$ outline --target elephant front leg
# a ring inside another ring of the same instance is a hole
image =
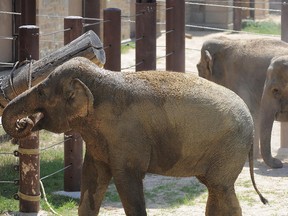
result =
[[[79,207],[78,212],[79,216],[98,215],[101,204],[106,191],[110,181],[112,177],[109,167],[104,163],[100,161],[95,160],[90,156],[86,153],[84,161],[82,170],[81,189],[81,198]]]
[[[138,170],[136,169],[130,169],[128,168],[123,170],[118,170],[114,172],[113,171],[113,176],[117,190],[121,199],[122,204],[124,208],[125,212],[127,216],[145,216],[147,215],[145,205],[144,195],[143,188],[143,184],[142,180],[144,176],[145,175]]]
[[[282,162],[279,159],[272,157],[271,146],[271,138],[273,125],[274,119],[274,115],[271,116],[267,115],[266,116],[262,115],[261,117],[260,130],[260,138],[261,150],[261,154],[265,163],[270,167],[273,168],[282,168],[283,166]]]

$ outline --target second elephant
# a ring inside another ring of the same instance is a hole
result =
[[[287,68],[288,58],[288,49],[288,44],[282,41],[275,39],[232,39],[225,37],[220,37],[208,40],[203,45],[201,51],[201,59],[197,65],[198,71],[200,76],[224,86],[230,89],[239,95],[245,102],[248,106],[252,114],[255,124],[255,131],[254,150],[256,157],[259,153],[259,139],[260,141],[261,154],[266,164],[273,168],[281,168],[283,165],[279,159],[272,157],[271,150],[271,134],[274,117],[282,113],[281,118],[275,118],[275,120],[286,121],[288,118],[283,115],[288,115],[287,110],[288,89],[286,87],[288,80],[288,72]],[[264,80],[270,85],[269,90]],[[271,81],[276,88],[271,88]],[[281,56],[283,58],[276,58]]]

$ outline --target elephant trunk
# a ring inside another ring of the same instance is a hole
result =
[[[39,112],[37,112],[36,107],[35,105],[37,100],[36,99],[35,94],[31,93],[29,93],[29,97],[28,98],[28,93],[24,93],[20,95],[26,94],[26,95],[19,97],[19,96],[13,99],[5,108],[3,112],[2,119],[2,123],[3,127],[6,132],[6,133],[15,138],[23,138],[29,135],[30,134],[32,129],[37,122],[42,118],[43,118],[43,114]],[[26,92],[30,92],[30,89],[29,91]]]
[[[260,130],[260,140],[261,154],[265,163],[272,168],[282,168],[283,166],[282,162],[278,159],[277,158],[273,158],[271,152],[271,137],[274,119],[275,119],[275,115],[277,108],[275,107],[276,105],[271,104],[271,101],[265,93],[265,90],[264,92],[261,103],[260,118],[260,126],[259,124]]]

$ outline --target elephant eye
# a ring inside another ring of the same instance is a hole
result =
[[[279,89],[274,87],[272,90],[272,94],[276,97],[278,97],[282,94],[281,93]]]
[[[42,97],[45,97],[46,95],[43,89],[39,88],[38,91],[38,95]]]

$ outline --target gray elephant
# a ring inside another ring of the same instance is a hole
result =
[[[209,194],[206,210],[206,215],[241,215],[241,209],[234,190],[234,184],[244,165],[247,155],[249,155],[251,178],[255,189],[263,202],[267,202],[256,188],[253,173],[253,121],[249,111],[243,100],[231,91],[223,87],[191,74],[152,71],[140,72],[113,72],[101,69],[86,59],[78,57],[71,60],[59,67],[46,79],[41,83],[20,95],[11,101],[4,110],[2,118],[3,126],[7,133],[14,137],[24,137],[32,131],[43,129],[58,133],[72,130],[80,132],[86,144],[86,150],[83,167],[80,205],[78,211],[79,215],[97,215],[104,195],[111,178],[113,177],[126,214],[136,216],[146,215],[142,180],[147,173],[181,177],[196,176],[201,182],[207,186]],[[42,113],[40,118],[36,113]],[[37,122],[33,121],[38,118]]]
[[[268,91],[264,91],[264,84],[268,67],[270,67],[270,74],[277,73],[278,78],[282,77],[287,77],[287,69],[284,67],[278,67],[278,71],[274,70],[275,67],[269,66],[273,58],[282,55],[288,54],[288,44],[282,41],[275,39],[230,39],[226,37],[221,37],[208,40],[203,44],[201,51],[201,59],[197,65],[199,76],[205,78],[230,89],[239,95],[243,99],[250,109],[255,125],[255,130],[254,151],[255,157],[259,157],[259,141],[260,139],[261,154],[265,163],[272,168],[281,168],[283,165],[279,159],[272,157],[271,150],[271,132],[273,124],[272,117],[284,107],[279,106],[283,99],[288,100],[287,93],[285,98],[285,86],[279,83],[278,93],[284,93],[281,97],[275,97],[275,94],[269,94]],[[285,61],[279,62],[273,64],[283,64]],[[284,119],[276,118],[275,120],[283,121]],[[262,96],[266,102],[261,102]],[[272,109],[272,101],[275,105]],[[278,103],[278,111],[275,107]],[[286,57],[286,63],[288,62],[288,58]],[[264,108],[261,113],[260,108]]]

